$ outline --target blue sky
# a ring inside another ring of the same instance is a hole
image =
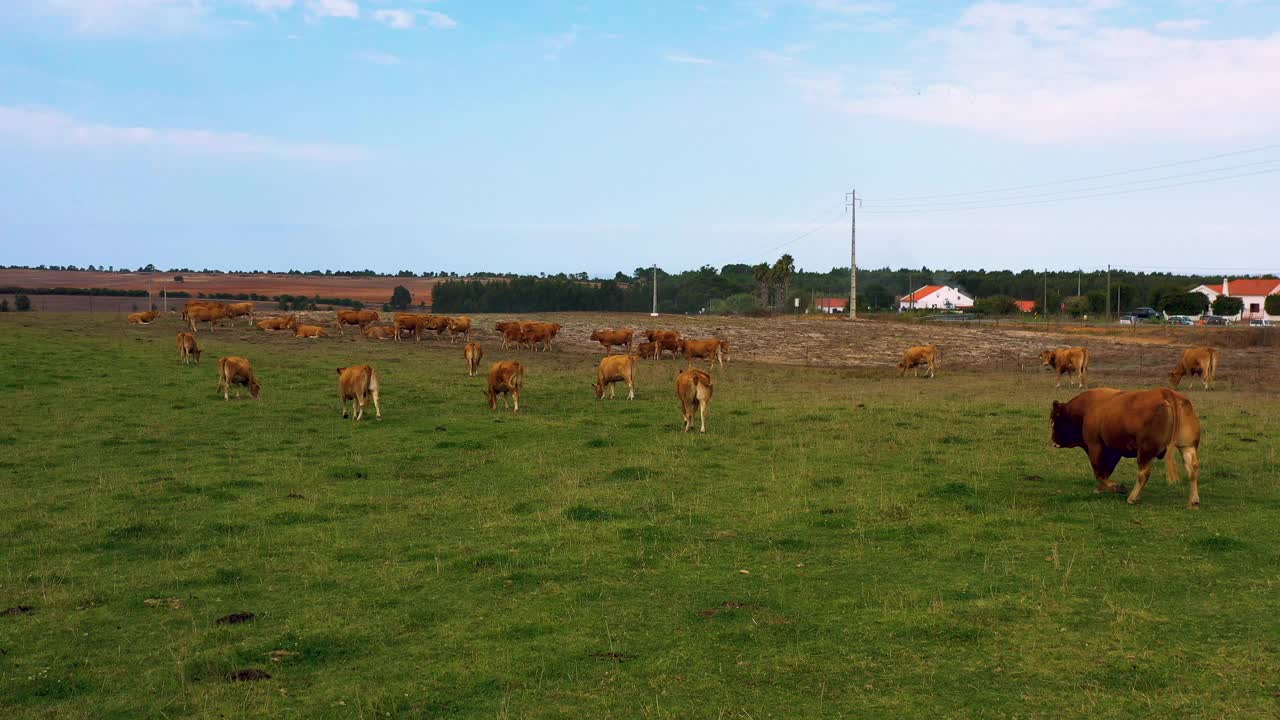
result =
[[[481,2],[401,0],[6,0],[0,8],[0,263],[259,268],[576,272],[607,275],[656,262],[669,270],[772,259],[786,250],[807,270],[848,264],[848,219],[841,204],[850,185],[859,189],[859,266],[1091,268],[1104,266],[1273,272],[1280,270],[1276,204],[1280,181],[1280,3],[1223,0],[931,3],[783,0],[689,3]],[[1050,186],[1041,183],[1100,175],[1108,177]],[[960,194],[1028,185],[1035,187],[996,193]],[[1168,164],[1142,173],[1111,173]]]

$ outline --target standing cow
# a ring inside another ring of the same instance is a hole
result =
[[[1087,348],[1082,347],[1047,350],[1041,352],[1042,366],[1057,371],[1057,381],[1055,388],[1061,387],[1063,375],[1075,372],[1077,376],[1077,384],[1080,389],[1088,388],[1088,377],[1087,373],[1090,357]]]
[[[196,335],[188,332],[177,332],[177,345],[179,352],[179,362],[186,364],[190,364],[193,358],[196,365],[199,366],[199,359],[202,352],[198,345]]]
[[[621,330],[606,329],[602,330],[596,330],[591,333],[590,340],[598,342],[605,348],[607,354],[612,352],[612,348],[616,346],[623,348],[629,351],[633,340],[634,331],[629,329]]]
[[[616,355],[603,358],[598,367],[596,380],[593,386],[596,398],[602,400],[607,385],[610,399],[615,398],[615,382],[625,382],[629,388],[628,400],[634,400],[635,371],[637,362],[635,357],[630,355]]]
[[[219,358],[218,365],[218,385],[217,390],[222,392],[225,400],[229,400],[228,391],[231,385],[242,385],[248,388],[251,398],[258,399],[260,392],[260,386],[248,360],[242,357],[234,356]],[[240,399],[240,388],[236,387],[236,398]]]
[[[701,370],[690,368],[678,374],[676,381],[676,392],[681,405],[681,414],[684,425],[684,431],[688,432],[691,428],[696,411],[700,418],[700,433],[705,433],[705,421],[707,410],[713,394],[713,383],[710,375]]]
[[[483,356],[483,347],[477,342],[468,342],[464,347],[464,359],[466,363],[469,377],[473,377],[477,374],[479,366]]]
[[[336,369],[339,379],[339,393],[343,419],[348,417],[346,401],[351,399],[353,421],[361,421],[366,404],[371,401],[375,408],[376,419],[381,420],[379,400],[379,375],[370,365],[363,365]]]
[[[1184,375],[1200,375],[1204,389],[1208,390],[1213,388],[1219,356],[1219,352],[1216,348],[1206,347],[1188,349],[1184,351],[1177,365],[1170,373],[1169,381],[1172,388],[1177,389]]]
[[[507,398],[509,394],[514,404],[513,413],[518,413],[519,407],[519,396],[523,386],[524,368],[518,361],[501,361],[493,364],[490,369],[487,382],[487,397],[490,410],[496,409],[496,399],[501,394],[505,410],[508,406]]]
[[[902,361],[897,365],[900,377],[904,376],[907,369],[913,369],[913,377],[918,377],[918,367],[927,366],[928,370],[925,378],[934,378],[936,374],[936,366],[939,355],[939,351],[936,345],[927,345],[925,346],[914,346],[904,351]]]

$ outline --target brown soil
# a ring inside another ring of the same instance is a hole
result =
[[[731,600],[723,602],[719,606],[698,611],[696,614],[701,617],[709,618],[725,612],[742,609],[761,609],[761,604],[751,602],[746,603]]]
[[[13,616],[31,613],[34,609],[30,606],[21,605],[17,606],[11,607],[0,612],[0,616]]]
[[[238,624],[254,620],[256,616],[252,613],[246,612],[240,612],[227,615],[217,620],[216,624],[221,625]]]
[[[237,682],[256,681],[269,679],[273,676],[262,670],[258,669],[247,669],[229,672],[224,677],[229,682]]]

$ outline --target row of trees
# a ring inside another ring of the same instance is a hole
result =
[[[17,294],[15,297],[14,308],[11,307],[7,298],[0,299],[0,312],[6,313],[14,309],[20,312],[26,312],[32,309],[30,298],[24,294]]]

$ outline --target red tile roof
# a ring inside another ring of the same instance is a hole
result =
[[[1015,303],[1018,309],[1022,312],[1027,313],[1034,312],[1035,308],[1035,301],[1031,300],[1017,300]]]
[[[900,298],[901,302],[918,302],[937,291],[945,287],[941,285],[929,285],[923,287],[911,294]]]
[[[1232,296],[1264,296],[1272,294],[1277,294],[1280,289],[1280,280],[1272,279],[1242,279],[1232,280],[1228,279],[1228,288]],[[1206,285],[1205,287],[1218,294],[1222,294],[1222,284],[1216,285]]]
[[[848,303],[848,298],[834,297],[818,297],[814,298],[815,306],[821,308],[832,308],[843,309],[847,307]]]

